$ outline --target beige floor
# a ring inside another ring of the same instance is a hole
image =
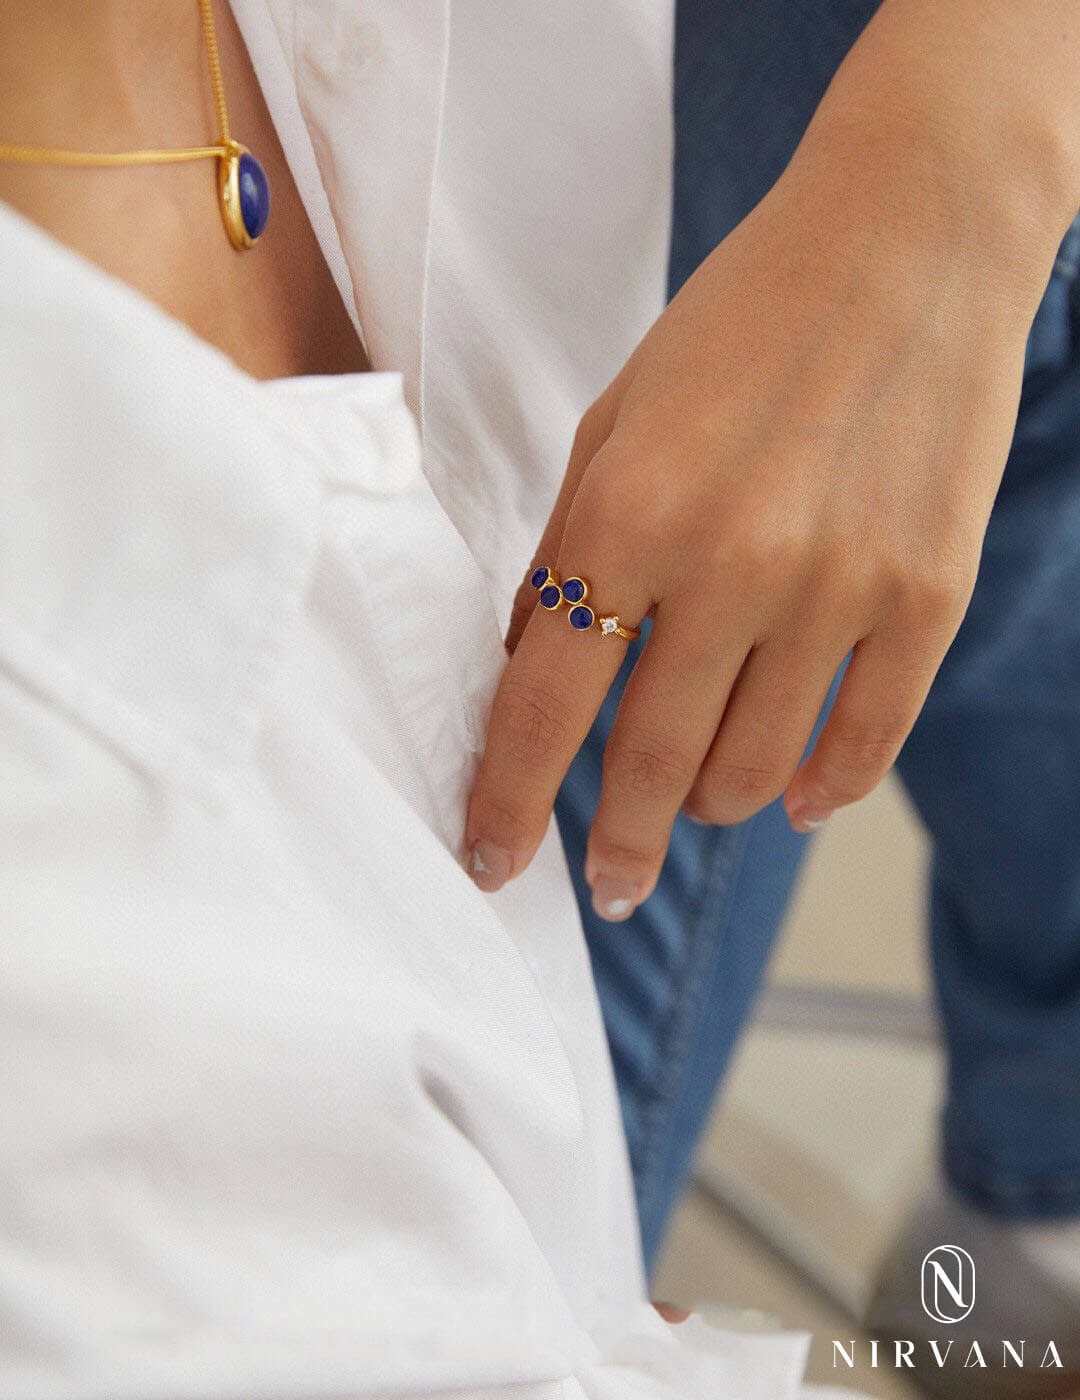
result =
[[[900,1397],[912,1394],[891,1367],[871,1368],[869,1345],[853,1321],[866,1301],[880,1259],[933,1160],[941,1069],[938,1046],[917,1028],[929,1020],[922,922],[925,849],[922,836],[897,784],[890,782],[862,804],[836,815],[819,837],[807,863],[759,1017],[744,1040],[700,1155],[696,1183],[682,1203],[657,1271],[655,1295],[693,1307],[713,1302],[754,1307],[812,1335],[810,1378],[824,1383],[851,1384],[871,1396]],[[856,1369],[833,1369],[833,1340],[856,1344]],[[834,992],[857,991],[865,1004],[852,1023],[835,1000]]]
[[[717,1300],[753,1307],[792,1328],[813,1334],[807,1378],[817,1383],[850,1386],[863,1394],[885,1400],[907,1400],[915,1394],[891,1369],[870,1369],[865,1340],[842,1311],[829,1304],[695,1187],[687,1194],[676,1217],[659,1270],[655,1295],[662,1299],[677,1299],[689,1306]],[[856,1368],[835,1370],[831,1366],[831,1339],[840,1339],[849,1350],[854,1339],[861,1348],[855,1352]]]

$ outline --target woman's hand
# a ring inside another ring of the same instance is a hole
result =
[[[1004,210],[992,234],[978,183],[953,179],[956,149],[923,115],[901,118],[827,100],[787,171],[766,198],[694,274],[579,426],[564,484],[533,563],[590,581],[590,603],[630,626],[651,615],[652,633],[626,689],[606,751],[602,791],[588,845],[586,873],[599,915],[624,919],[653,889],[679,809],[707,823],[733,823],[748,818],[782,793],[795,829],[806,832],[874,787],[894,761],[965,611],[1015,421],[1026,337],[1052,257],[1051,229],[1025,250],[1015,246],[1025,213]],[[571,630],[565,608],[548,615],[527,582],[519,593],[508,643],[514,653],[499,690],[466,830],[472,878],[493,890],[527,866],[546,829],[557,790],[623,659],[626,644],[614,636]],[[830,684],[847,653],[853,654],[828,721],[809,760],[798,765]]]

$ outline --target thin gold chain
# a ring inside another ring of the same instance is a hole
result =
[[[198,0],[201,22],[207,55],[218,126],[218,145],[105,153],[0,143],[0,163],[35,165],[58,165],[96,168],[175,163],[230,156],[236,147],[230,136],[226,101],[216,34],[210,0]]]
[[[212,90],[217,113],[219,144],[228,147],[230,143],[229,122],[217,40],[211,4],[211,0],[199,0],[199,8],[208,60]]]

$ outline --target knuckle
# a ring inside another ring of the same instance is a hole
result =
[[[772,525],[768,533],[767,546],[767,555],[770,566],[784,573],[792,573],[802,570],[807,564],[811,554],[811,536],[802,521],[791,520]]]
[[[536,596],[531,584],[527,584],[518,590],[513,603],[510,622],[508,628],[508,634],[515,636],[520,635],[532,614],[536,601]]]
[[[812,540],[803,522],[796,518],[758,519],[741,515],[738,533],[733,533],[729,528],[726,538],[719,541],[720,562],[725,571],[732,570],[743,577],[755,577],[765,574],[772,580],[785,579],[799,573],[808,566],[812,555]]]
[[[584,411],[575,431],[570,457],[570,463],[584,467],[597,452],[608,436],[612,428],[616,403],[611,385],[607,390]]]
[[[620,540],[625,546],[631,538],[637,548],[644,548],[649,537],[657,528],[658,511],[643,512],[632,518],[627,513],[627,499],[635,496],[629,469],[621,456],[617,456],[614,449],[605,449],[602,469],[598,460],[587,474],[576,497],[568,525],[567,540],[572,550],[593,549],[597,541]]]
[[[555,687],[545,680],[514,674],[512,667],[504,679],[496,704],[492,727],[500,733],[511,757],[518,762],[529,764],[549,757],[565,743],[569,727],[569,707]]]
[[[531,822],[523,810],[493,793],[479,789],[473,799],[469,825],[476,835],[489,837],[496,840],[501,847],[513,850],[528,846],[535,837],[535,822]]]
[[[589,851],[590,860],[609,872],[622,874],[632,878],[648,878],[661,866],[666,851],[663,846],[646,847],[630,845],[611,836],[599,821],[590,832]]]
[[[773,769],[720,760],[707,764],[686,805],[688,812],[699,820],[717,824],[728,824],[746,819],[767,805],[783,790],[783,780]]]
[[[951,621],[958,618],[964,610],[974,585],[974,578],[969,569],[939,564],[895,561],[882,569],[882,587],[888,609],[916,621],[932,623]]]
[[[852,723],[839,728],[835,731],[822,755],[815,787],[825,796],[838,803],[852,802],[866,795],[892,765],[907,734],[907,726],[884,729]]]
[[[940,569],[921,581],[921,590],[926,604],[938,615],[948,618],[959,617],[965,610],[974,586],[974,574],[961,570]]]
[[[610,412],[604,399],[600,398],[594,401],[584,412],[579,422],[575,433],[574,442],[575,449],[595,441],[610,420]]]
[[[680,798],[692,782],[697,766],[676,744],[655,733],[634,732],[620,733],[616,731],[610,738],[605,757],[605,779],[613,790],[659,801]]]

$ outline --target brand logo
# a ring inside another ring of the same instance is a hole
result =
[[[914,1340],[892,1336],[887,1342],[876,1337],[832,1341],[832,1367],[855,1368],[857,1350],[869,1348],[869,1366],[874,1369],[891,1365],[896,1369],[910,1369],[920,1374],[932,1370],[987,1368],[994,1364],[996,1349],[1000,1346],[1000,1367],[1004,1370],[1032,1368],[1063,1370],[1063,1362],[1055,1340],[1031,1342],[1032,1352],[1028,1352],[1029,1341],[1001,1339],[997,1344],[984,1337],[967,1337],[957,1349],[956,1335],[945,1339],[924,1335]],[[921,1271],[921,1303],[926,1313],[933,1321],[951,1326],[968,1318],[975,1304],[975,1264],[969,1253],[958,1246],[948,1245],[934,1248],[925,1256]]]
[[[965,1320],[972,1311],[975,1301],[975,1266],[971,1255],[959,1246],[943,1245],[931,1250],[922,1263],[922,1307],[929,1317],[942,1324],[953,1325]]]

